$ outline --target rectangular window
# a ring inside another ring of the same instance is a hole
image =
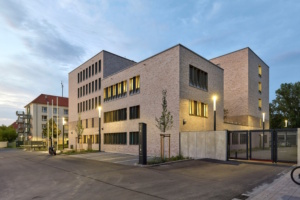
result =
[[[86,68],[86,79],[88,79],[88,68]]]
[[[94,109],[94,98],[92,98],[92,109]]]
[[[97,97],[95,97],[95,109],[97,109],[97,103],[98,105]]]
[[[42,124],[42,129],[46,129],[47,128],[46,124]]]
[[[42,111],[43,113],[47,113],[47,107],[42,107]]]
[[[88,84],[86,84],[86,96],[88,93]]]
[[[80,97],[82,97],[82,87],[80,87]]]
[[[258,101],[258,109],[261,110],[262,108],[262,100],[260,98]]]
[[[240,133],[240,144],[246,144],[247,142],[247,134],[245,133]]]
[[[42,116],[42,121],[47,121],[47,116],[43,115]]]
[[[233,145],[237,145],[238,143],[238,137],[239,133],[235,132],[233,132],[232,135],[232,143]]]
[[[86,111],[88,111],[88,100],[86,100]]]
[[[88,119],[86,119],[86,128],[88,128]]]
[[[139,105],[137,106],[130,107],[130,119],[136,119],[140,118],[140,106]]]
[[[95,144],[99,144],[99,135],[95,135]]]
[[[79,94],[77,95],[79,99],[80,95],[80,90],[79,87],[77,93]]]
[[[94,64],[92,64],[92,76],[94,76]]]
[[[117,89],[116,85],[113,85],[113,88],[112,95],[114,99],[116,96],[116,87]]]
[[[92,81],[92,92],[94,92],[94,81]]]
[[[101,88],[101,78],[97,79],[99,80],[99,91]]]
[[[83,70],[83,80],[85,80],[85,70]]]
[[[89,95],[91,92],[91,83],[89,83]]]
[[[80,102],[80,112],[82,112],[82,102]]]
[[[105,133],[104,136],[104,144],[127,144],[127,133],[125,132],[121,132],[123,133]]]
[[[82,70],[80,73],[80,82],[82,82]]]
[[[97,61],[95,64],[95,74],[97,74],[97,67],[98,69],[97,65]]]
[[[207,72],[205,72],[191,65],[190,64],[190,68],[189,75],[190,73],[189,83],[190,85],[206,91],[208,90],[208,76]]]
[[[127,108],[123,108],[125,109],[113,110],[115,111],[105,112],[104,115],[104,123],[114,122],[127,120]]]
[[[101,60],[99,60],[99,74],[101,71]]]
[[[130,95],[131,94],[139,93],[140,89],[140,76],[136,76],[136,77],[131,78],[129,82],[130,86],[129,84],[130,91]]]
[[[53,113],[56,114],[57,114],[57,108],[53,108]]]
[[[89,99],[89,111],[91,108],[91,99]]]
[[[101,96],[99,96],[98,99],[98,105],[101,106]]]
[[[89,77],[91,77],[91,66],[89,66]]]
[[[85,84],[83,87],[83,96],[85,96]]]
[[[97,78],[95,81],[95,91],[97,91]]]
[[[78,108],[77,111],[79,114],[79,102],[77,108]]]
[[[260,78],[262,75],[262,69],[260,65],[258,67],[258,74]]]
[[[68,109],[64,109],[64,115],[68,115]]]
[[[191,115],[204,117],[208,117],[208,105],[204,103],[191,100],[189,102],[189,114]]]
[[[83,101],[83,111],[85,111],[85,101]]]
[[[78,84],[80,81],[80,74],[78,72]]]
[[[94,118],[92,118],[92,128],[94,128]]]
[[[83,143],[86,144],[87,142],[87,135],[83,135]]]
[[[258,90],[260,94],[262,91],[262,85],[260,81],[258,84]]]
[[[138,145],[139,143],[139,132],[130,132],[129,141],[130,139],[130,145]]]

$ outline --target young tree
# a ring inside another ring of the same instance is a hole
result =
[[[49,125],[49,139],[52,135],[52,117],[46,124],[45,128],[43,128],[42,133],[44,137],[47,137],[48,123]],[[53,137],[56,138],[57,138],[57,125],[53,119]],[[62,130],[58,129],[58,133],[60,136],[61,132],[61,131]]]
[[[276,99],[271,102],[270,107],[270,127],[273,128],[283,128],[284,126],[284,120],[288,120],[289,127],[291,128],[295,128],[300,127],[300,82],[295,82],[297,83],[287,83],[281,84],[280,88],[276,91]]]
[[[13,142],[18,136],[18,135],[15,130],[15,129],[10,126],[6,127],[8,126],[3,125],[1,126],[0,127],[0,141],[4,141]]]
[[[164,133],[168,130],[172,128],[173,124],[173,117],[169,111],[167,109],[167,99],[166,101],[167,94],[167,90],[163,90],[162,93],[163,97],[162,98],[162,113],[160,118],[155,118],[155,119],[157,123],[156,125],[159,130]]]
[[[78,138],[81,138],[80,141],[80,149],[82,149],[82,138],[81,139],[84,130],[84,129],[82,125],[81,116],[81,115],[78,116],[78,120],[75,127],[75,131],[77,134]]]

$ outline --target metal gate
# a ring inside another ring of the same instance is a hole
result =
[[[228,144],[228,148],[227,155],[228,159],[238,159],[266,161],[277,162],[297,162],[297,129],[276,129],[274,130],[261,130],[239,131],[228,131],[228,139],[227,137]]]

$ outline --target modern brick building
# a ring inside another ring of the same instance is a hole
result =
[[[217,96],[216,113],[216,130],[233,129],[246,129],[254,127],[240,125],[224,124],[224,93],[225,89],[224,69],[217,65],[194,52],[179,44],[137,63],[106,51],[102,51],[69,73],[69,132],[70,148],[77,148],[78,138],[75,127],[80,117],[84,129],[82,138],[83,148],[99,149],[98,139],[99,123],[98,106],[102,106],[101,117],[101,151],[120,152],[134,154],[138,154],[138,124],[142,122],[147,124],[147,155],[160,155],[160,131],[156,126],[155,118],[161,117],[162,107],[162,91],[167,89],[167,99],[168,109],[173,116],[173,127],[165,133],[171,134],[171,155],[179,155],[180,132],[195,131],[213,131],[214,125],[213,96]],[[258,118],[261,114],[257,112],[254,116]],[[267,109],[264,103],[261,109]]]
[[[19,140],[26,140],[39,141],[46,140],[46,137],[43,136],[42,133],[43,128],[46,128],[46,124],[49,119],[53,118],[59,129],[62,133],[63,127],[62,120],[63,116],[67,122],[68,120],[68,98],[44,94],[41,94],[35,99],[29,103],[25,107],[25,112],[21,111],[17,111],[18,120],[17,118],[18,127],[17,131],[20,137]],[[53,102],[53,111],[52,108],[52,100]],[[58,99],[58,104],[56,103]]]

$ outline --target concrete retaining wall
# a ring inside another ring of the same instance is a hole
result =
[[[0,148],[6,148],[7,147],[7,143],[9,142],[5,141],[1,141],[0,144]]]
[[[181,132],[180,135],[180,150],[182,155],[186,157],[190,157],[196,159],[207,158],[221,160],[226,161],[227,159],[227,131],[205,131],[203,132]]]

